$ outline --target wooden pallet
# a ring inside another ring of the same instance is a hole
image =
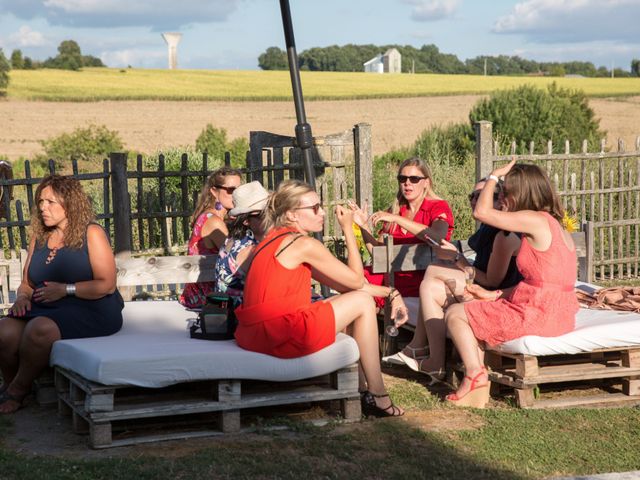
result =
[[[540,356],[507,353],[490,349],[486,351],[485,363],[490,367],[490,380],[495,384],[512,387],[515,391],[518,406],[524,408],[557,408],[579,406],[599,406],[629,404],[640,404],[640,347],[634,346],[599,350],[583,354]],[[537,386],[570,382],[585,382],[609,379],[622,379],[622,393],[601,394],[594,396],[578,396],[542,401],[535,398],[534,392]]]
[[[89,446],[97,449],[174,439],[195,438],[210,435],[237,432],[241,431],[241,411],[252,408],[335,400],[339,400],[342,417],[347,421],[356,421],[361,419],[357,363],[345,368],[324,376],[298,382],[262,382],[242,380],[218,380],[186,383],[159,389],[125,386],[120,385],[108,386],[89,381],[70,371],[56,367],[55,376],[59,415],[71,415],[74,432],[87,433]],[[155,434],[139,435],[151,422],[155,428]],[[199,425],[197,429],[184,430],[190,418]],[[125,428],[128,435],[117,439],[114,432]]]

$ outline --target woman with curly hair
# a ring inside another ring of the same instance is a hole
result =
[[[232,193],[242,184],[241,171],[225,166],[211,173],[200,194],[191,222],[192,233],[188,245],[188,255],[216,255],[225,243],[228,233],[228,229],[225,221],[229,210],[233,208]],[[215,290],[215,282],[199,282],[186,284],[179,300],[181,304],[188,308],[199,308],[206,303],[206,296]]]
[[[31,239],[21,284],[17,290],[17,297],[7,316],[0,320],[0,369],[3,381],[0,391],[0,414],[13,413],[21,407],[33,381],[48,364],[51,347],[56,340],[111,335],[121,329],[123,301],[116,287],[116,270],[114,256],[106,233],[94,220],[91,204],[78,181],[70,177],[51,175],[42,180],[36,191],[36,201],[31,218]]]

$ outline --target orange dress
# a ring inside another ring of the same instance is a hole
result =
[[[270,232],[256,248],[258,254],[254,257],[246,279],[242,305],[235,310],[238,321],[238,326],[235,333],[236,342],[241,348],[282,358],[295,358],[313,353],[333,343],[336,337],[334,312],[330,303],[323,301],[311,303],[311,267],[304,263],[294,269],[288,269],[281,265],[275,255],[279,251],[281,243],[290,236],[267,243],[276,236],[285,232],[298,233],[290,228],[279,228]],[[267,245],[260,251],[263,245]]]
[[[544,251],[535,250],[524,236],[516,261],[523,278],[514,288],[508,296],[494,301],[472,301],[464,304],[465,312],[475,336],[492,346],[527,335],[534,335],[546,337],[558,336],[572,331],[575,326],[575,316],[579,308],[574,289],[576,280],[577,260],[575,249],[569,250],[563,240],[562,227],[550,214],[544,212],[551,230],[552,240],[548,249]]]

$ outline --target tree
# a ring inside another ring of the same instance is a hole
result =
[[[56,137],[41,141],[47,157],[59,160],[74,158],[80,160],[88,160],[93,158],[106,157],[109,153],[123,150],[123,145],[118,132],[109,130],[105,125],[90,125],[86,128],[78,128],[70,133],[64,133]]]
[[[81,50],[77,42],[70,40],[66,40],[61,42],[58,48],[59,54],[54,58],[49,58],[44,62],[43,67],[48,68],[54,68],[70,70],[79,70],[83,65]]]
[[[11,68],[9,62],[5,56],[2,48],[0,48],[0,94],[4,94],[4,92],[8,86],[9,82],[9,72]]]
[[[269,47],[266,51],[259,56],[258,60],[260,68],[264,70],[284,70],[288,69],[288,61],[286,52],[277,47]]]
[[[631,63],[631,72],[632,76],[640,77],[640,59],[633,59]]]
[[[34,68],[33,62],[31,58],[27,56],[24,57],[23,68],[26,70],[30,70]]]
[[[14,49],[11,55],[11,65],[13,69],[23,69],[24,67],[24,61],[21,50],[17,49]]]

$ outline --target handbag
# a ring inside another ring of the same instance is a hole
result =
[[[233,338],[237,324],[237,320],[234,311],[234,306],[232,298],[227,294],[220,292],[213,292],[206,296],[206,302],[198,316],[196,321],[190,328],[190,338],[209,340],[229,340]]]

